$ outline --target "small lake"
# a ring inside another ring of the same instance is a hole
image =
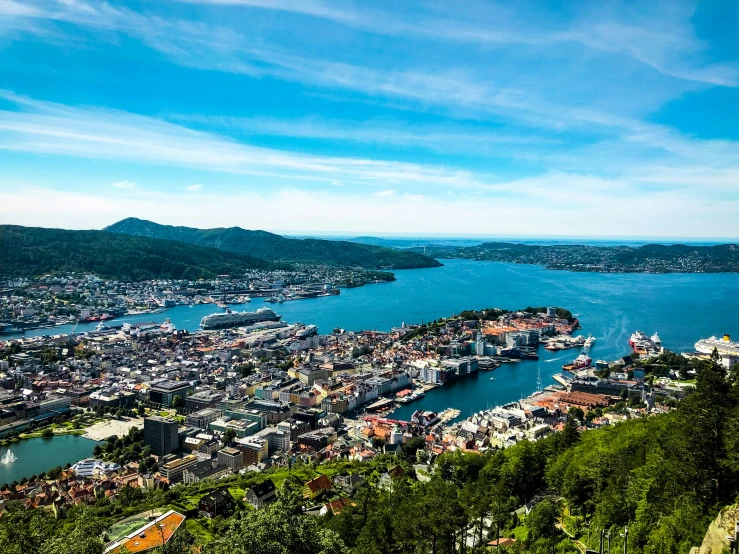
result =
[[[68,463],[73,464],[82,459],[90,457],[97,442],[83,437],[72,435],[62,435],[49,438],[38,438],[21,440],[6,447],[0,447],[0,459],[10,450],[15,455],[16,461],[8,463],[0,463],[0,485],[7,484],[45,472],[57,466],[63,467]]]

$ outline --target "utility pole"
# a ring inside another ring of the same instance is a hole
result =
[[[604,554],[604,541],[605,529],[601,529],[600,538],[599,554]]]
[[[607,550],[608,554],[611,554],[611,549],[610,551],[611,542],[610,544],[611,538],[611,534],[610,529],[607,533]]]

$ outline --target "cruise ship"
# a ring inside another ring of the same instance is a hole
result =
[[[739,342],[736,341],[732,342],[729,335],[725,334],[721,339],[714,336],[707,339],[701,339],[694,345],[697,352],[710,355],[716,349],[719,355],[724,356],[739,357]]]
[[[282,317],[276,314],[273,310],[264,307],[252,312],[233,312],[229,310],[224,313],[217,313],[206,316],[201,320],[200,326],[204,329],[216,329],[232,327],[246,326],[261,322],[270,321],[278,322]]]

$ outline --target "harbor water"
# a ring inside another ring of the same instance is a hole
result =
[[[343,290],[339,296],[267,304],[256,298],[249,304],[234,308],[252,310],[264,305],[270,306],[288,322],[317,324],[320,332],[326,333],[337,327],[355,331],[372,329],[383,330],[406,323],[417,323],[451,315],[466,309],[500,308],[515,309],[530,306],[557,306],[571,310],[580,320],[583,334],[592,334],[597,340],[591,351],[591,358],[613,360],[629,352],[628,337],[638,329],[650,334],[658,331],[665,347],[679,351],[691,350],[698,339],[725,333],[739,333],[739,274],[613,274],[555,271],[536,266],[462,260],[444,260],[444,267],[396,271],[396,282]],[[553,384],[552,375],[561,372],[561,366],[575,358],[581,349],[551,352],[539,347],[540,360],[506,364],[491,373],[484,372],[428,392],[424,398],[396,409],[394,417],[406,418],[416,409],[437,411],[449,407],[461,409],[463,418],[476,411],[520,399],[536,390],[539,375],[543,386]],[[179,329],[197,330],[201,317],[220,310],[214,305],[178,306],[163,313],[121,318],[115,321],[164,321],[168,316]],[[39,330],[24,335],[69,333],[70,326]],[[95,324],[80,324],[77,332],[94,329]]]

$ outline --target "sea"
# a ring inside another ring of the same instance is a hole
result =
[[[273,307],[286,321],[318,325],[320,333],[329,333],[336,328],[351,330],[387,330],[403,324],[419,323],[453,315],[467,309],[502,308],[513,310],[533,306],[549,306],[566,308],[580,319],[582,330],[578,333],[595,336],[596,342],[589,352],[592,358],[612,361],[630,352],[628,338],[636,329],[651,334],[658,332],[665,347],[675,351],[691,351],[699,339],[732,332],[739,336],[739,274],[608,274],[548,270],[540,266],[464,260],[441,260],[444,266],[435,268],[395,271],[397,281],[344,290],[337,296],[266,304],[256,297],[250,304],[234,307],[240,310],[253,310],[263,305]],[[449,407],[459,409],[463,418],[481,410],[521,399],[535,392],[539,386],[555,384],[551,376],[562,371],[561,366],[573,360],[580,353],[577,349],[554,352],[539,348],[540,360],[503,365],[492,372],[484,372],[429,391],[424,398],[398,408],[392,417],[407,420],[416,409],[438,411]],[[120,318],[117,322],[163,321],[167,317],[180,329],[196,331],[202,317],[220,310],[214,304],[176,307],[162,313]],[[70,333],[71,325],[28,332],[24,336]],[[79,324],[77,332],[93,330],[96,324]]]

